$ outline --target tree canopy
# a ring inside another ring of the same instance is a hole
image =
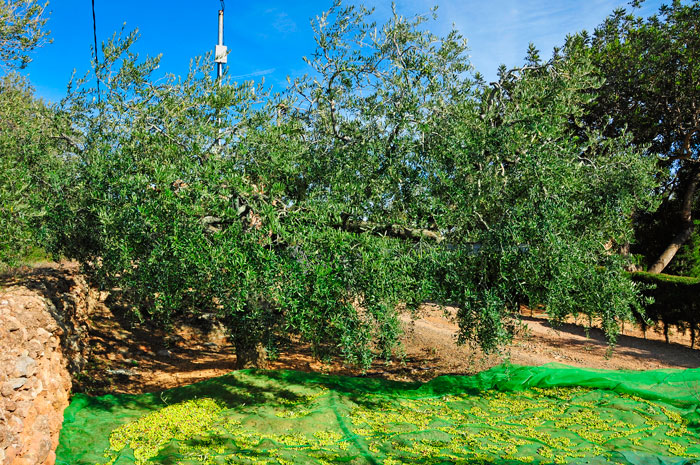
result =
[[[54,114],[43,102],[35,98],[33,89],[27,79],[17,73],[16,69],[25,67],[30,61],[29,52],[43,44],[48,33],[42,29],[47,19],[43,14],[45,7],[35,1],[2,0],[0,4],[0,269],[17,264],[29,251],[38,247],[39,238],[44,210],[44,196],[46,192],[46,178],[57,173],[61,161],[57,158],[58,148],[59,121],[54,119]]]
[[[612,341],[619,325],[641,303],[636,287],[622,272],[623,257],[608,252],[606,243],[631,236],[629,215],[652,204],[654,162],[631,145],[624,129],[613,137],[603,137],[604,128],[589,128],[582,136],[571,129],[602,84],[587,55],[573,51],[542,64],[533,50],[525,67],[503,72],[497,82],[487,85],[471,71],[465,42],[456,30],[441,38],[426,31],[430,15],[405,18],[396,14],[384,25],[371,23],[369,10],[336,4],[314,23],[317,47],[307,60],[309,75],[292,80],[287,92],[274,96],[248,82],[211,79],[210,57],[196,59],[188,76],[154,80],[159,58],[140,59],[129,50],[137,35],[116,36],[103,47],[104,60],[94,71],[108,90],[97,100],[89,75],[75,83],[58,113],[72,122],[71,147],[63,176],[52,178],[49,226],[51,251],[78,259],[101,286],[117,290],[138,316],[167,324],[180,316],[213,315],[225,324],[235,345],[240,367],[263,363],[264,347],[291,333],[310,343],[318,355],[335,354],[366,367],[375,356],[391,357],[400,335],[399,312],[429,300],[457,306],[462,341],[474,341],[486,350],[495,350],[513,335],[521,305],[543,305],[556,321],[579,312],[601,320]]]
[[[48,17],[44,14],[48,3],[40,4],[38,0],[1,0],[0,5],[0,69],[25,68],[31,61],[29,53],[36,48],[41,46],[48,41],[49,32],[43,29]]]
[[[579,47],[586,51],[604,79],[598,98],[589,105],[583,120],[587,127],[602,128],[604,136],[615,137],[627,130],[633,134],[633,143],[644,149],[644,156],[657,159],[660,170],[660,196],[665,202],[658,214],[652,217],[639,215],[642,242],[648,244],[652,237],[660,241],[660,246],[646,245],[647,250],[658,255],[651,257],[650,272],[662,272],[693,231],[693,208],[700,179],[700,108],[698,104],[700,93],[700,2],[694,1],[685,4],[679,0],[674,0],[670,5],[661,7],[658,14],[645,19],[618,8],[591,36],[585,33],[570,38],[569,47]],[[634,2],[632,6],[639,6],[642,2]],[[659,227],[648,227],[655,222]]]

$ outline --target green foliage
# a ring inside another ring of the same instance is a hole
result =
[[[659,14],[645,19],[629,14],[623,9],[618,9],[590,36],[584,34],[570,40],[587,46],[587,51],[605,79],[598,98],[591,107],[587,118],[590,123],[600,125],[608,115],[611,119],[605,122],[608,134],[616,134],[626,126],[631,130],[638,145],[650,144],[649,152],[670,158],[675,157],[690,161],[698,157],[698,112],[696,103],[700,94],[697,83],[700,78],[700,3],[693,1],[685,3],[675,0],[669,5],[660,7]]]
[[[411,244],[368,235],[360,236],[337,230],[324,217],[330,206],[313,207],[315,200],[304,201],[305,192],[297,192],[298,179],[313,159],[298,160],[287,146],[294,124],[272,124],[267,107],[252,109],[265,94],[248,83],[218,83],[211,79],[211,67],[198,59],[185,79],[171,77],[155,83],[150,77],[159,59],[140,61],[127,50],[136,37],[134,33],[110,42],[104,48],[104,65],[96,71],[110,91],[98,104],[86,82],[78,82],[62,108],[84,135],[70,174],[53,187],[60,192],[51,208],[49,227],[54,231],[52,250],[78,259],[102,287],[121,287],[123,296],[142,317],[169,324],[176,316],[215,313],[225,324],[236,345],[239,361],[256,363],[256,347],[276,331],[297,333],[312,343],[318,354],[341,353],[352,362],[369,365],[374,347],[389,356],[399,334],[395,306],[415,287],[409,271],[414,260],[410,253]]]
[[[477,340],[487,350],[510,338],[522,304],[543,305],[556,322],[568,315],[582,313],[601,319],[608,337],[613,341],[620,321],[631,316],[630,310],[638,307],[637,289],[622,272],[624,258],[606,251],[604,245],[610,240],[624,242],[631,234],[628,218],[634,210],[652,205],[651,191],[654,186],[651,163],[629,147],[629,137],[605,139],[594,129],[581,138],[572,133],[570,123],[582,117],[585,105],[595,98],[595,90],[600,83],[586,57],[572,55],[567,61],[558,57],[546,64],[536,64],[535,56],[525,68],[502,73],[501,79],[490,88],[481,85],[477,106],[468,103],[454,107],[453,113],[440,122],[429,143],[434,144],[435,174],[431,188],[444,207],[444,220],[449,244],[437,268],[438,281],[445,300],[458,304],[462,340]]]
[[[47,18],[43,16],[46,5],[41,6],[36,0],[1,0],[0,5],[0,71],[4,71],[0,76],[0,270],[17,264],[36,252],[40,247],[40,239],[49,177],[60,177],[61,163],[57,157],[61,148],[58,142],[63,125],[56,119],[52,110],[34,96],[34,91],[26,79],[11,69],[23,68],[30,62],[29,53],[34,49],[43,45],[49,32],[42,30]]]
[[[632,279],[647,286],[644,293],[653,302],[646,307],[646,314],[639,320],[645,330],[649,324],[664,323],[664,334],[668,337],[668,326],[675,326],[682,331],[689,330],[691,337],[691,344],[695,344],[700,322],[700,302],[697,301],[700,294],[700,278],[677,276],[662,274],[656,274],[644,272],[636,272],[631,274]]]
[[[39,239],[43,216],[45,212],[46,185],[51,176],[59,176],[61,163],[57,156],[58,145],[55,138],[57,133],[53,112],[33,96],[33,90],[24,78],[12,73],[0,78],[0,268],[15,265],[39,247]]]
[[[49,32],[42,29],[48,18],[43,16],[48,3],[42,4],[37,0],[0,0],[0,68],[25,68],[31,60],[28,53],[46,43]]]
[[[685,287],[693,286],[700,283],[700,278],[681,276],[677,276],[666,274],[659,274],[644,272],[635,272],[631,274],[637,279],[643,280],[651,284],[657,285],[662,284],[677,285]]]
[[[399,304],[412,308],[428,299],[458,305],[462,340],[474,340],[489,351],[508,341],[517,322],[519,304],[544,304],[555,320],[578,312],[601,318],[612,340],[619,324],[639,302],[638,290],[622,271],[623,259],[605,251],[608,240],[624,241],[630,234],[628,215],[651,204],[653,163],[629,147],[629,137],[605,138],[594,128],[578,139],[568,123],[580,117],[600,84],[585,56],[539,64],[534,48],[527,67],[506,73],[491,87],[470,78],[464,40],[454,31],[442,39],[424,30],[427,17],[402,18],[396,14],[385,26],[368,23],[369,11],[337,4],[315,22],[317,49],[307,60],[313,74],[293,81],[284,96],[270,96],[250,83],[214,82],[209,58],[196,60],[186,78],[153,79],[159,58],[140,60],[129,50],[137,35],[116,36],[103,47],[104,62],[94,71],[109,90],[97,100],[88,76],[74,84],[61,110],[78,134],[66,175],[52,183],[53,200],[48,219],[52,251],[76,258],[102,287],[116,289],[141,317],[168,324],[178,317],[212,312],[225,324],[235,344],[240,364],[259,362],[260,349],[278,334],[297,334],[311,343],[318,355],[335,354],[366,367],[377,354],[390,358],[400,335]]]
[[[585,51],[604,79],[598,98],[589,105],[583,119],[584,127],[600,128],[606,137],[617,137],[621,132],[629,130],[633,137],[633,143],[645,150],[645,155],[657,159],[659,170],[658,176],[661,186],[658,192],[659,199],[665,201],[663,206],[655,216],[643,215],[639,217],[639,244],[634,251],[648,256],[649,264],[653,264],[679,231],[692,229],[692,206],[697,193],[700,153],[700,109],[697,105],[700,92],[700,2],[674,0],[671,4],[662,6],[658,14],[645,19],[629,14],[623,9],[616,10],[591,36],[584,32],[568,39],[568,47]]]
[[[542,65],[533,47],[526,68],[507,73],[491,88],[467,78],[466,46],[455,32],[444,42],[409,28],[411,34],[385,31],[405,31],[390,22],[377,39],[367,33],[373,29],[350,11],[330,10],[317,34],[318,49],[309,61],[316,74],[295,82],[299,119],[307,124],[306,145],[319,167],[309,193],[342,215],[370,229],[377,224],[397,224],[439,232],[438,240],[420,242],[421,264],[418,279],[435,300],[458,305],[462,340],[473,340],[491,351],[510,338],[516,323],[520,304],[544,304],[555,320],[580,311],[603,319],[608,334],[613,338],[620,320],[631,317],[630,308],[638,307],[637,289],[621,271],[624,259],[607,253],[602,245],[612,238],[622,242],[631,235],[628,218],[633,211],[652,206],[653,164],[629,147],[629,136],[605,140],[596,128],[577,138],[570,128],[571,119],[579,120],[601,84],[588,58],[574,50],[567,51],[572,60],[556,59]],[[370,41],[370,51],[344,44],[362,44]],[[415,45],[408,48],[405,39],[415,37]],[[596,272],[597,266],[605,266],[605,273]],[[390,58],[380,59],[385,48]],[[397,63],[385,69],[384,63]]]

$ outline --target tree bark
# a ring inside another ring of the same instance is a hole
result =
[[[695,195],[700,179],[700,170],[695,168],[685,192],[680,214],[683,226],[672,239],[670,243],[657,260],[649,269],[649,273],[660,273],[666,268],[680,248],[689,239],[692,234],[694,227],[692,216],[692,208]]]
[[[265,348],[261,342],[241,342],[235,343],[236,361],[236,369],[259,368],[267,368],[267,360]]]
[[[359,233],[368,233],[387,236],[401,239],[417,241],[424,239],[434,241],[438,243],[442,242],[445,238],[438,232],[420,228],[412,228],[396,224],[382,224],[363,221],[352,220],[345,218],[341,224],[334,225],[338,228],[348,232]]]

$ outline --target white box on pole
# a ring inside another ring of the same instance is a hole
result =
[[[215,52],[215,62],[218,63],[227,63],[227,47],[224,45],[216,45]]]

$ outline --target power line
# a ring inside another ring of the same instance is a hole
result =
[[[97,90],[98,104],[101,103],[100,90],[100,81],[99,76],[97,73],[97,69],[99,66],[98,54],[97,41],[96,24],[95,5],[95,0],[92,0],[92,7],[93,29],[94,43],[95,59],[96,67],[95,71],[97,79]]]

